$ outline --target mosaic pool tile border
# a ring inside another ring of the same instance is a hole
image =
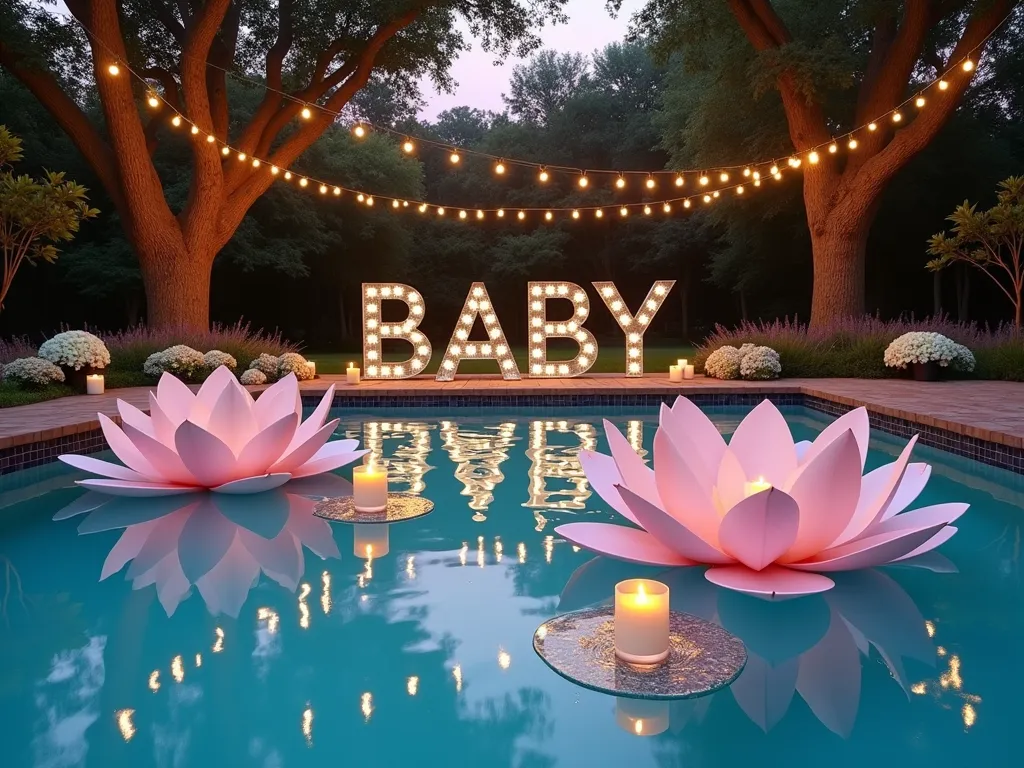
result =
[[[565,394],[544,393],[507,395],[501,394],[451,394],[409,392],[399,395],[335,395],[333,407],[353,410],[439,408],[601,407],[616,408],[631,407],[644,408],[672,402],[677,396],[676,392],[653,393]],[[1024,475],[1024,449],[1001,444],[919,422],[884,414],[868,409],[872,428],[903,438],[918,434],[920,443],[989,465]],[[101,430],[95,429],[71,435],[0,449],[0,476],[49,463],[64,453],[88,454],[106,450],[106,445]],[[855,406],[814,395],[793,392],[781,393],[692,393],[687,394],[698,406],[753,406],[768,397],[779,406],[803,406],[835,417],[847,412]],[[318,396],[304,396],[302,404],[312,407],[320,401]]]

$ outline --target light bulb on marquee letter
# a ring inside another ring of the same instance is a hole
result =
[[[362,304],[364,379],[400,379],[412,377],[422,372],[431,357],[431,345],[429,339],[417,329],[425,314],[425,305],[422,296],[410,286],[398,283],[362,283]],[[413,346],[413,356],[402,362],[383,362],[382,343],[386,338],[406,341]],[[395,300],[404,302],[410,311],[404,321],[383,321],[383,301]]]
[[[589,298],[581,286],[573,282],[528,282],[529,333],[529,373],[532,378],[549,378],[578,376],[589,370],[596,360],[598,352],[597,341],[591,332],[583,327],[590,311]],[[548,338],[569,338],[576,341],[580,351],[572,360],[547,362],[547,342]],[[564,321],[552,321],[547,318],[546,308],[548,299],[564,299],[571,302],[573,309],[572,316]]]
[[[626,377],[639,377],[643,375],[643,340],[645,332],[674,285],[675,280],[664,280],[655,282],[635,315],[630,312],[613,282],[592,282],[625,336],[626,344]]]
[[[436,381],[452,381],[462,359],[484,360],[495,359],[504,380],[520,380],[520,373],[502,328],[483,282],[474,282],[470,289],[436,376]],[[477,318],[481,316],[488,338],[481,341],[471,341],[469,337]]]

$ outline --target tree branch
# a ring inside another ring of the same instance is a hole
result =
[[[161,0],[150,0],[149,4],[156,18],[175,39],[180,46],[184,46],[186,37],[185,30],[181,23],[175,18],[169,7]]]
[[[159,81],[163,90],[163,98],[171,107],[177,111],[182,111],[179,89],[179,85],[172,72],[162,67],[151,67],[140,70],[139,73],[142,77]]]

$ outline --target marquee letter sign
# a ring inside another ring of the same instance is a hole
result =
[[[598,345],[594,336],[584,325],[590,313],[590,300],[585,290],[577,284],[563,281],[528,282],[528,373],[533,378],[576,377],[588,371],[597,359]],[[431,358],[431,342],[418,328],[425,314],[424,299],[410,286],[398,283],[364,283],[362,287],[364,376],[368,379],[403,379],[422,373]],[[452,381],[462,359],[495,360],[504,380],[519,380],[520,372],[484,283],[473,282],[436,375],[436,381]],[[626,343],[625,374],[630,377],[643,376],[643,340],[646,332],[674,285],[674,280],[655,281],[636,314],[631,313],[613,282],[593,282],[594,286],[624,334]],[[546,344],[550,338],[571,338],[580,349],[574,358],[563,361],[548,361]],[[403,340],[413,347],[413,356],[401,362],[384,362],[382,344],[387,339]],[[408,309],[406,318],[397,322],[383,320],[383,304],[389,300],[402,301]],[[559,299],[571,304],[572,312],[566,319],[552,320],[547,315],[548,300]],[[478,317],[482,319],[487,338],[477,341],[469,338]]]
[[[656,281],[635,315],[631,314],[613,282],[592,282],[626,337],[626,376],[631,377],[639,377],[643,375],[643,338],[646,331],[676,281]]]
[[[471,287],[458,322],[450,340],[436,377],[436,381],[452,381],[462,359],[493,359],[498,362],[499,370],[504,380],[520,380],[520,373],[483,282],[474,282]],[[469,336],[478,317],[482,317],[489,339],[480,342],[469,340]]]
[[[528,286],[529,316],[529,362],[531,378],[569,377],[583,374],[592,366],[597,356],[597,344],[595,336],[582,326],[589,315],[590,305],[586,292],[577,284],[564,282],[530,282]],[[579,353],[573,359],[554,363],[547,362],[547,342],[548,338],[569,338],[575,340],[579,347]],[[551,322],[547,316],[547,303],[549,299],[571,300],[573,313],[564,320]]]
[[[425,307],[421,296],[408,285],[393,283],[363,283],[363,345],[365,378],[376,379],[399,379],[411,377],[421,372],[431,358],[431,343],[424,334],[416,330],[424,315]],[[413,348],[413,356],[404,361],[396,363],[384,363],[382,353],[382,339],[400,339],[409,342]],[[397,300],[405,303],[409,310],[405,321],[389,322],[383,320],[382,304],[387,300]]]

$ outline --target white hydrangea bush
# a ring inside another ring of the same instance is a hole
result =
[[[883,353],[884,364],[888,367],[903,369],[912,364],[936,363],[942,367],[950,367],[955,370],[970,372],[975,368],[975,358],[969,349],[936,332],[908,332],[893,340]]]
[[[222,366],[225,366],[233,371],[237,368],[237,361],[231,354],[217,350],[211,350],[203,355],[204,366],[208,371],[212,371]]]
[[[158,377],[167,372],[184,379],[192,378],[205,367],[204,355],[198,351],[186,345],[175,345],[165,350],[150,355],[144,363],[143,370],[147,376]]]
[[[278,359],[278,364],[277,377],[280,378],[285,376],[290,373],[294,373],[298,380],[310,380],[314,378],[314,368],[301,354],[290,352],[281,355]]]
[[[768,346],[761,346],[749,345],[749,349],[744,352],[744,348],[739,349],[743,353],[740,365],[740,378],[747,380],[768,380],[777,378],[781,373],[782,368],[778,352]]]
[[[102,340],[87,331],[75,330],[59,333],[46,341],[39,347],[38,356],[58,366],[71,368],[77,371],[85,368],[102,369],[110,364],[110,354]]]
[[[2,367],[2,376],[5,381],[12,381],[22,386],[33,387],[43,387],[51,384],[65,382],[64,372],[59,367],[49,360],[38,357],[30,358],[21,358],[14,360]]]
[[[242,373],[240,377],[241,384],[246,385],[259,385],[267,383],[268,379],[266,375],[260,370],[253,368],[249,368]]]
[[[264,352],[250,362],[249,369],[260,371],[266,376],[268,380],[276,380],[278,373],[278,368],[279,362],[278,357],[265,353]]]
[[[712,352],[705,361],[705,374],[711,377],[721,379],[735,379],[739,377],[742,358],[740,350],[733,346],[725,345]]]

